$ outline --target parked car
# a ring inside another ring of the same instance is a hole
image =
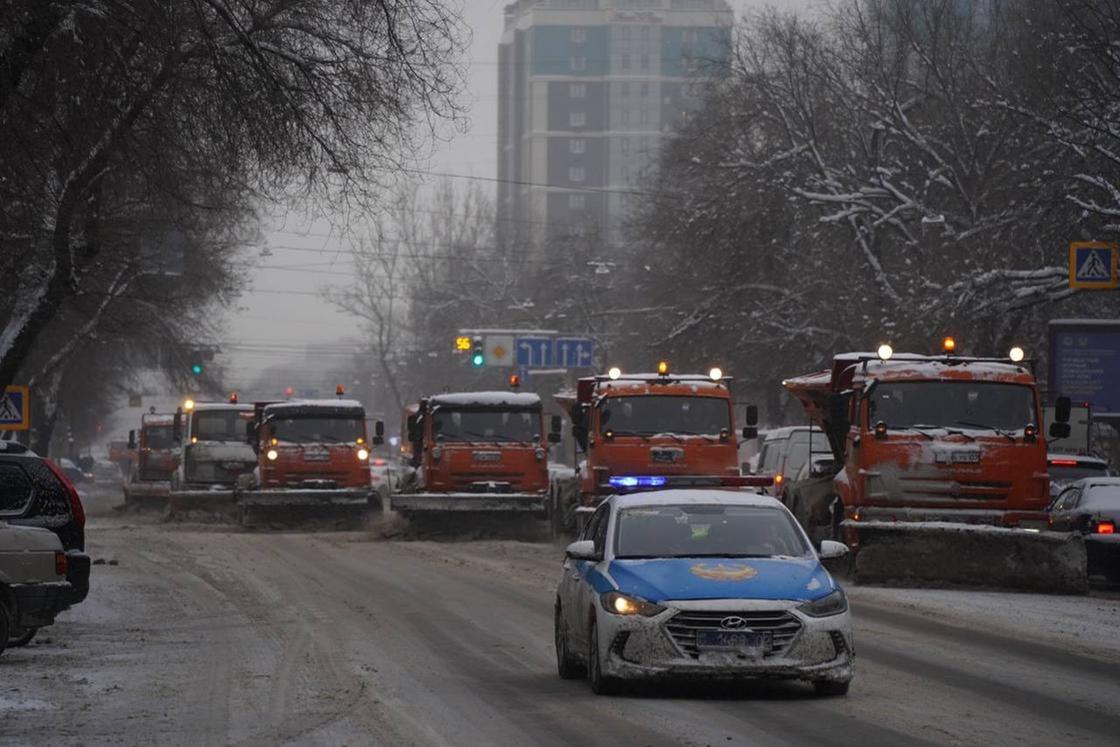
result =
[[[813,683],[819,695],[845,695],[853,675],[854,649],[846,594],[819,562],[848,552],[843,544],[826,539],[819,557],[790,512],[775,499],[754,493],[692,489],[655,491],[607,498],[597,509],[577,541],[568,546],[555,604],[554,630],[558,672],[566,680],[586,673],[594,693],[611,693],[625,679],[686,677],[802,679]]]
[[[773,478],[773,487],[764,491],[781,497],[787,483],[791,482],[812,453],[813,457],[831,458],[831,452],[826,436],[819,427],[795,426],[774,429],[768,432],[762,444],[755,473],[759,475]]]
[[[91,483],[95,481],[95,477],[92,471],[87,470],[70,459],[62,458],[57,461],[59,467],[62,471],[72,483],[78,484],[87,482]]]
[[[6,647],[26,645],[39,628],[53,623],[57,614],[67,608],[72,589],[66,578],[69,555],[64,551],[58,537],[45,529],[14,526],[0,522],[0,654]]]
[[[1049,527],[1057,531],[1074,531],[1086,534],[1115,534],[1120,523],[1120,477],[1090,477],[1075,481],[1062,491],[1049,509]]]
[[[57,535],[64,551],[68,554],[67,579],[70,584],[67,601],[69,605],[77,604],[87,597],[89,586],[90,562],[85,553],[85,513],[77,489],[59,466],[50,460],[39,456],[20,444],[0,441],[0,520],[13,525],[45,528]]]
[[[1048,472],[1050,476],[1050,485],[1051,499],[1055,498],[1067,487],[1074,482],[1083,478],[1092,477],[1107,477],[1112,475],[1107,461],[1094,456],[1078,454],[1050,453],[1048,457]]]

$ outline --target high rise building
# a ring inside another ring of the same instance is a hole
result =
[[[505,28],[499,47],[498,205],[501,231],[531,240],[596,231],[608,237],[616,233],[655,163],[662,145],[699,104],[706,77],[716,74],[729,53],[734,15],[725,0],[516,0],[505,7]]]

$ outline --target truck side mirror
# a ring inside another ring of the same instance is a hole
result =
[[[128,444],[127,442],[128,449],[133,450],[137,448],[136,435],[136,430],[130,430],[128,437]]]
[[[1066,396],[1061,396],[1056,399],[1055,404],[1055,421],[1058,423],[1068,423],[1071,418],[1072,403],[1070,398]]]
[[[757,405],[748,405],[746,409],[746,426],[757,426],[759,421],[759,413]],[[749,436],[744,435],[744,438],[752,438],[756,436]],[[757,428],[755,434],[757,436]]]
[[[1049,436],[1054,439],[1064,439],[1069,437],[1072,431],[1069,422],[1053,422],[1049,428]]]
[[[408,439],[409,441],[414,442],[420,440],[421,436],[419,429],[416,415],[408,415],[406,422],[406,427]]]
[[[375,422],[374,427],[375,434],[372,441],[373,445],[380,445],[384,443],[384,438],[385,426],[383,421],[379,420]]]
[[[254,451],[259,453],[259,448],[258,428],[256,422],[246,422],[246,440],[253,449]]]
[[[561,442],[562,438],[560,432],[554,431],[550,431],[547,435],[547,439],[549,444],[557,444]]]
[[[742,428],[742,440],[749,440],[754,439],[758,437],[758,428],[754,426],[746,426]]]
[[[178,443],[182,441],[183,437],[183,433],[182,429],[183,425],[183,411],[181,407],[176,410],[174,415],[172,432],[173,440]]]
[[[574,437],[582,451],[586,452],[588,448],[588,431],[585,425],[580,424],[576,425],[574,423],[572,430]]]
[[[550,432],[559,434],[562,430],[562,421],[561,417],[557,415],[553,415],[550,419]]]

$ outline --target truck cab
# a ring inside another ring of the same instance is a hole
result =
[[[887,348],[878,354],[850,353],[835,356],[832,369],[788,380],[784,384],[801,401],[814,423],[821,424],[835,458],[833,479],[792,487],[792,509],[816,540],[825,535],[841,536],[858,547],[858,532],[839,533],[842,520],[848,526],[861,521],[945,521],[1034,528],[1045,527],[1049,488],[1046,443],[1040,428],[1041,416],[1038,386],[1028,364],[1016,360],[895,354]]]
[[[135,450],[135,458],[132,463],[129,478],[124,487],[126,503],[130,503],[137,499],[152,498],[166,498],[169,493],[171,477],[178,467],[180,456],[179,448],[174,436],[174,418],[173,414],[151,413],[142,416],[140,431],[130,431],[128,447]]]
[[[417,470],[416,481],[418,491],[425,493],[468,493],[544,495],[548,486],[548,444],[553,437],[546,431],[541,399],[536,394],[511,392],[444,393],[421,400],[415,414],[407,415],[406,425],[412,464]]]
[[[246,426],[253,418],[253,405],[239,404],[234,396],[230,402],[190,402],[175,416],[174,430],[177,441],[181,444],[182,458],[172,478],[171,491],[227,489],[232,492],[241,474],[252,473],[257,464],[257,454],[245,438]]]
[[[371,483],[369,468],[370,446],[362,403],[352,400],[339,399],[335,400],[298,400],[256,404],[249,440],[257,454],[256,487],[261,490],[308,489],[369,491]]]

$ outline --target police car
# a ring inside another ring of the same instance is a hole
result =
[[[610,694],[622,680],[664,677],[775,678],[811,681],[819,695],[846,695],[853,675],[854,649],[846,594],[819,562],[821,558],[841,557],[848,550],[841,542],[823,541],[819,556],[790,512],[775,499],[752,493],[691,489],[610,496],[599,506],[578,540],[568,546],[555,606],[555,642],[559,676],[568,680],[586,674],[595,693]]]

